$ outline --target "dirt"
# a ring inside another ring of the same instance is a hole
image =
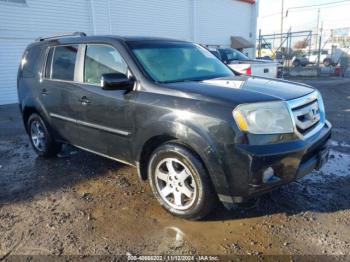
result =
[[[202,221],[188,221],[174,217],[161,208],[152,195],[148,183],[140,183],[134,168],[67,146],[59,157],[52,159],[38,158],[33,151],[24,132],[16,105],[0,107],[0,259],[9,259],[13,255],[134,255],[138,254],[219,255],[350,255],[350,80],[348,81],[305,81],[314,84],[322,92],[325,101],[328,119],[334,124],[334,130],[331,146],[331,157],[324,168],[262,197],[255,207],[247,208],[238,207],[229,211],[220,205],[209,217]]]

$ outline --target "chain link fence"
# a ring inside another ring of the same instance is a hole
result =
[[[284,76],[318,76],[322,75],[329,76],[350,76],[349,68],[350,58],[350,27],[347,35],[343,32],[343,36],[339,37],[333,30],[321,30],[321,34],[315,34],[311,31],[290,31],[280,34],[262,34],[260,30],[257,42],[257,50],[256,57],[260,59],[273,60],[282,64],[284,68]]]

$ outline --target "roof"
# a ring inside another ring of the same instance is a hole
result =
[[[159,37],[139,36],[130,36],[108,35],[97,35],[87,36],[85,33],[81,32],[75,32],[73,33],[63,33],[52,36],[42,37],[37,38],[36,41],[37,43],[51,41],[68,42],[77,43],[81,43],[90,41],[107,40],[114,40],[126,42],[131,42],[152,41],[160,41],[183,42],[187,42],[185,41],[168,38]]]

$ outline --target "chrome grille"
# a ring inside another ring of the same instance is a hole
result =
[[[317,124],[320,120],[320,114],[318,102],[317,100],[316,100],[311,103],[305,105],[298,108],[292,109],[293,114],[296,126],[301,133],[303,133],[313,126]]]
[[[311,135],[319,130],[324,125],[325,121],[324,106],[321,98],[318,92],[314,92],[306,96],[292,100],[288,102],[291,112],[297,133],[298,133],[302,136],[306,137]]]

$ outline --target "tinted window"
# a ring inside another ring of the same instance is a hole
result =
[[[224,52],[228,61],[241,60],[239,61],[249,60],[249,58],[242,53],[234,49],[224,49]]]
[[[92,84],[100,84],[101,76],[107,73],[121,73],[126,75],[128,70],[127,66],[125,62],[117,50],[112,47],[104,45],[88,45],[86,51],[85,59],[84,76],[84,82]]]
[[[24,55],[23,58],[21,62],[22,68],[22,77],[27,78],[31,78],[35,77],[35,72],[37,72],[38,64],[40,56],[41,48],[37,47],[33,47],[33,48],[28,49]]]
[[[52,67],[51,78],[54,79],[73,81],[74,79],[74,74],[76,58],[77,54],[78,46],[59,46],[55,48],[53,56]]]

